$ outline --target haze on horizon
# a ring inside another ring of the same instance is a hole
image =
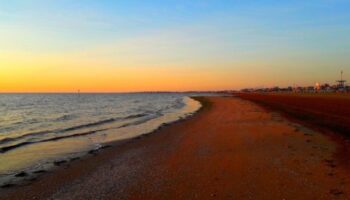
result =
[[[147,1],[127,0],[123,1],[101,0],[59,0],[12,0],[0,2],[0,92],[73,92],[79,89],[85,92],[102,92],[210,90],[235,89],[247,87],[263,87],[313,84],[317,82],[334,83],[339,77],[340,70],[345,70],[345,78],[350,79],[350,1],[344,0],[277,1],[267,0],[256,1],[222,0],[187,1],[183,0]]]

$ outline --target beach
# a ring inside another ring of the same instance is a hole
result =
[[[59,169],[43,174],[29,184],[0,189],[0,199],[186,199],[350,199],[350,175],[348,165],[344,161],[348,155],[341,154],[345,139],[332,133],[331,129],[327,129],[315,123],[302,123],[289,114],[279,113],[280,107],[273,109],[238,97],[229,96],[227,97],[195,97],[203,105],[200,111],[192,117],[162,127],[153,133],[113,144],[89,156],[63,164]]]
[[[314,129],[320,127],[322,132],[324,127],[325,128],[344,135],[349,135],[350,131],[350,95],[346,93],[241,93],[237,96],[252,101],[269,108],[284,113],[286,117],[290,116],[294,119],[298,119],[300,123],[305,123],[305,125],[314,125]]]

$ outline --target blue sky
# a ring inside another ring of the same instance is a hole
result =
[[[177,0],[167,1],[141,1],[134,0],[122,1],[92,0],[45,0],[14,0],[0,2],[0,53],[11,54],[30,54],[37,58],[39,64],[41,56],[69,57],[74,60],[83,59],[93,59],[116,68],[127,67],[157,67],[186,69],[191,68],[192,72],[213,71],[214,76],[222,76],[214,70],[226,71],[239,81],[220,85],[218,89],[249,87],[269,85],[288,85],[296,82],[302,84],[313,84],[314,81],[329,82],[339,75],[340,68],[350,72],[349,62],[350,44],[350,1],[341,0],[279,1],[262,0],[258,1],[235,0],[231,1],[218,0],[194,1]],[[70,67],[83,68],[83,62]],[[253,78],[242,79],[242,78],[252,74]],[[230,81],[225,75],[222,79]]]

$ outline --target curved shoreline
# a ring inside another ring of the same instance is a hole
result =
[[[0,198],[9,199],[91,199],[95,198],[106,199],[210,199],[214,197],[224,199],[284,199],[331,199],[336,198],[345,199],[349,197],[349,188],[346,182],[350,180],[348,170],[343,168],[333,156],[336,144],[323,135],[293,123],[250,102],[231,97],[206,97],[196,99],[201,101],[203,105],[202,109],[196,115],[180,122],[165,126],[154,132],[104,150],[96,155],[76,161],[70,166],[66,165],[53,173],[48,173],[39,180],[28,186],[10,188],[1,194]]]
[[[28,167],[24,169],[11,173],[3,175],[2,180],[3,178],[0,188],[10,188],[23,185],[30,184],[44,174],[54,172],[64,166],[70,165],[71,162],[86,158],[92,155],[96,155],[100,151],[104,149],[117,146],[128,142],[137,139],[144,137],[146,135],[151,134],[171,124],[176,123],[180,121],[185,120],[199,112],[203,105],[198,101],[197,101],[192,97],[186,97],[198,103],[199,107],[192,111],[186,113],[175,121],[171,120],[167,122],[161,124],[156,128],[148,132],[145,132],[128,138],[107,142],[102,144],[96,148],[78,153],[74,156],[62,156],[62,158],[55,159],[51,161],[47,162],[43,162],[40,166],[32,167]],[[93,134],[97,131],[90,131],[82,134],[70,136],[62,136],[63,139],[67,138],[83,136]],[[185,104],[185,106],[179,110],[184,109],[190,105]],[[54,139],[49,139],[48,142],[56,140]],[[20,144],[20,148],[24,145]],[[7,151],[1,152],[0,153],[4,153]],[[27,146],[27,143],[23,144]],[[32,142],[31,144],[36,142]]]

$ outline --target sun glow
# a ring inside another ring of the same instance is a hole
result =
[[[14,0],[10,2],[0,2],[0,92],[74,92],[78,90],[89,92],[163,91],[214,90],[239,89],[246,87],[259,87],[300,85],[331,82],[337,79],[337,71],[343,70],[350,71],[349,26],[350,14],[345,8],[349,6],[347,2],[320,2],[321,7],[311,3],[300,7],[300,3],[287,1],[269,2],[265,6],[248,4],[243,1],[224,1],[220,3],[208,2],[206,4],[179,0],[175,2],[159,1],[156,5],[148,0],[135,3],[103,0],[94,2],[76,1],[42,1],[32,4],[25,1]]]

